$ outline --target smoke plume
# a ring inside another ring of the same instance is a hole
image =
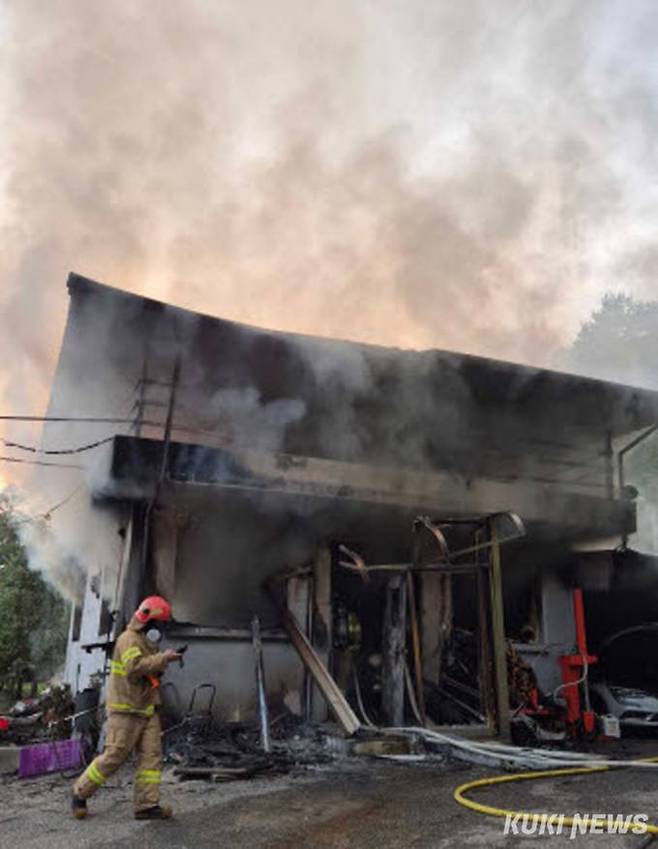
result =
[[[653,284],[655,200],[644,179],[655,163],[654,53],[658,24],[653,3],[583,2],[548,4],[465,2],[331,2],[232,3],[225,1],[91,4],[80,0],[29,0],[4,6],[1,102],[3,219],[1,376],[2,408],[14,412],[42,411],[68,305],[63,281],[70,270],[202,311],[272,327],[412,347],[440,346],[546,365],[607,289],[629,287],[646,296]]]
[[[2,195],[0,410],[7,414],[42,414],[67,312],[66,276],[70,270],[188,308],[268,327],[412,348],[440,347],[548,366],[609,288],[651,298],[655,291],[657,201],[647,176],[655,172],[657,15],[651,1],[583,0],[555,3],[424,0],[336,0],[263,2],[218,0],[92,3],[82,0],[25,0],[3,3],[0,19],[0,191]],[[243,419],[265,428],[274,447],[282,427],[304,413],[295,406],[264,407],[257,396],[226,398]],[[27,441],[39,435],[25,425],[0,426],[0,436]],[[354,395],[367,391],[369,375],[356,368],[350,372]],[[46,510],[69,489],[33,494]],[[88,410],[70,411],[81,416],[101,406],[90,385]],[[19,480],[18,467],[2,465],[0,474]],[[327,363],[324,378],[332,384],[335,366]]]

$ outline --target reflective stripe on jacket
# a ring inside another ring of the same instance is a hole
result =
[[[148,677],[158,677],[163,673],[167,665],[164,654],[158,651],[156,644],[146,638],[142,631],[142,626],[134,616],[125,631],[118,637],[111,660],[109,681],[107,689],[106,708],[109,713],[133,714],[147,717],[153,715],[156,706],[160,704],[159,690]]]

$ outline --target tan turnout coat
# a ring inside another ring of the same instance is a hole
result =
[[[135,714],[142,716],[151,716],[161,701],[158,687],[153,685],[165,671],[167,664],[164,654],[158,650],[158,646],[146,637],[139,622],[133,617],[126,630],[121,633],[116,642],[110,667],[110,675],[107,689],[106,708],[108,713]]]

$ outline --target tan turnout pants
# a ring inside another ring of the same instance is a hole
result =
[[[136,812],[159,804],[162,757],[160,718],[157,713],[148,718],[129,714],[109,714],[104,752],[96,757],[74,784],[73,791],[79,798],[86,799],[93,795],[118,768],[125,762],[132,751],[136,751],[137,759],[134,781],[134,807]]]

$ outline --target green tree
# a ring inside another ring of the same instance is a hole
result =
[[[39,574],[29,569],[26,552],[21,544],[18,532],[18,523],[24,520],[16,514],[9,499],[0,495],[0,690],[13,697],[20,697],[23,682],[27,680],[47,679],[55,673],[63,661],[66,644],[67,604],[44,581]]]
[[[603,298],[600,306],[582,326],[573,344],[565,353],[561,364],[567,370],[621,383],[658,389],[658,301],[639,301],[626,294],[607,293]],[[638,487],[643,495],[658,504],[658,434],[654,434],[626,457],[626,481]]]
[[[658,388],[658,301],[639,301],[626,294],[607,293],[603,298],[600,306],[582,326],[571,348],[565,352],[564,365],[568,370],[618,382]]]

